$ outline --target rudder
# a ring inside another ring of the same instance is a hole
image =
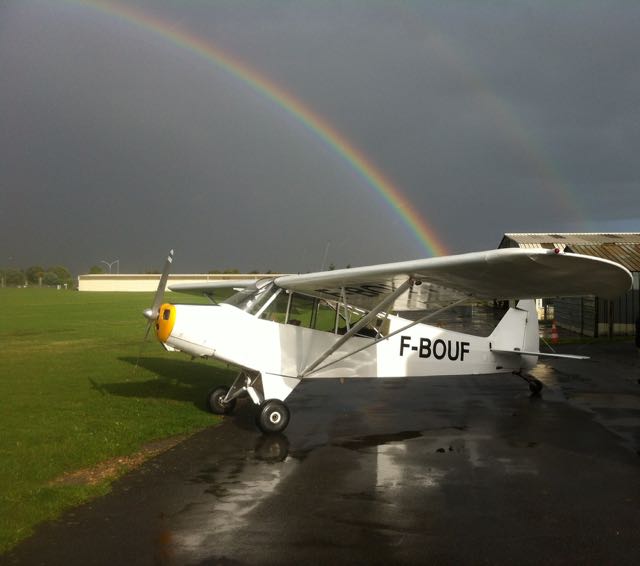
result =
[[[489,337],[491,348],[495,350],[535,352],[539,352],[539,337],[537,312],[534,300],[520,300],[514,308],[510,308]],[[527,366],[534,366],[538,359],[534,356],[526,358]]]

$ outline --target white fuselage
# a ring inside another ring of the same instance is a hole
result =
[[[299,379],[305,368],[342,337],[337,334],[260,319],[231,305],[175,305],[175,322],[165,345],[199,357],[212,357],[264,374]],[[414,376],[480,374],[517,371],[522,367],[521,357],[494,353],[490,346],[491,337],[477,337],[423,324],[417,324],[408,329],[335,363],[330,363],[372,342],[374,338],[352,337],[305,378],[399,377]],[[409,320],[396,316],[389,316],[389,334],[410,324]],[[516,337],[515,347],[522,347],[521,339]]]

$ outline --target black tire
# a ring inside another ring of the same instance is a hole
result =
[[[265,433],[273,433],[282,432],[287,426],[290,418],[290,414],[286,405],[280,401],[273,398],[262,403],[257,418],[257,426]]]
[[[535,396],[539,396],[543,388],[543,384],[540,380],[536,379],[531,380],[533,381],[529,381],[529,386],[531,393]]]
[[[221,386],[213,389],[207,394],[207,407],[213,414],[224,415],[229,414],[235,409],[236,400],[234,399],[226,403],[222,403],[222,401],[230,390],[226,387]]]

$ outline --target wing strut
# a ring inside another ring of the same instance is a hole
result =
[[[317,359],[305,367],[298,377],[302,378],[307,375],[312,371],[329,356],[338,349],[352,337],[362,328],[370,322],[383,310],[391,304],[413,284],[413,278],[408,278],[405,282],[400,285],[394,292],[387,296],[353,326],[338,340],[329,348],[316,358]]]
[[[461,303],[468,301],[470,297],[465,297],[435,311],[431,312],[424,316],[385,336],[378,338],[371,342],[328,363],[316,369],[316,371],[320,371],[347,358],[375,345],[380,342],[388,339],[400,333],[404,332],[408,329],[429,319]]]

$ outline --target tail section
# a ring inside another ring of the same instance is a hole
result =
[[[522,361],[522,369],[529,369],[535,366],[539,356],[545,357],[581,360],[590,359],[586,356],[539,352],[539,333],[536,307],[534,300],[522,300],[514,308],[510,308],[489,337],[491,351],[500,354],[519,354]]]

